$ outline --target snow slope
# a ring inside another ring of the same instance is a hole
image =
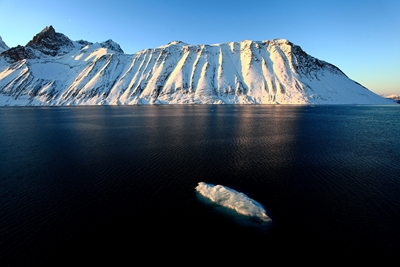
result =
[[[110,40],[100,43],[93,43],[85,41],[73,41],[50,26],[46,28],[25,46],[20,46],[7,50],[0,55],[0,105],[121,105],[144,104],[393,104],[393,102],[372,92],[349,78],[335,66],[306,54],[300,47],[284,39],[260,41],[244,40],[245,41],[208,45],[190,45],[177,40],[156,48],[143,50],[131,55],[125,54],[118,44]]]

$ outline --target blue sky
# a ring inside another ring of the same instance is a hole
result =
[[[0,35],[9,47],[24,45],[46,26],[52,25],[57,32],[61,32],[73,40],[85,40],[93,42],[100,42],[111,39],[120,44],[125,53],[132,54],[142,49],[158,47],[174,40],[180,40],[189,44],[213,44],[250,39],[257,41],[284,38],[302,47],[305,52],[319,59],[324,60],[339,67],[348,77],[358,82],[378,94],[400,94],[400,0],[350,0],[346,1],[316,0],[257,1],[215,0],[137,0],[123,1],[119,0],[107,1],[81,0],[56,1],[42,0],[0,0]]]

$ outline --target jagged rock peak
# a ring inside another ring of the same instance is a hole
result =
[[[11,48],[1,53],[6,59],[10,63],[25,59],[29,59],[40,58],[44,56],[50,56],[63,55],[73,50],[75,47],[74,43],[67,37],[63,34],[59,33],[58,34],[52,26],[48,26],[43,29],[40,33],[36,34],[30,42],[25,46],[19,46]]]
[[[114,51],[120,53],[124,53],[124,52],[121,48],[119,44],[110,39],[108,39],[108,40],[101,43],[100,42],[101,47],[102,47],[113,50]]]
[[[64,54],[74,47],[73,42],[67,37],[63,34],[56,32],[52,25],[45,27],[41,32],[34,36],[32,40],[28,42],[27,47],[31,47],[38,50],[44,54],[54,56],[58,54]]]
[[[35,35],[31,41],[29,41],[27,45],[32,45],[36,44],[40,42],[44,39],[47,38],[52,39],[56,39],[56,33],[54,28],[50,25],[51,26],[46,26],[41,32]]]

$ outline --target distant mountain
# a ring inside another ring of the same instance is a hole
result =
[[[390,99],[400,104],[400,95],[393,94],[391,95],[382,95],[382,97],[384,97],[388,99]]]
[[[49,25],[24,46],[14,47],[0,53],[0,105],[119,105],[142,104],[393,104],[394,102],[376,94],[349,78],[339,69],[333,65],[308,55],[300,47],[284,39],[278,39],[262,41],[246,41],[207,45],[190,45],[177,40],[156,48],[146,49],[131,55],[125,54],[118,44],[110,40],[100,43],[93,43],[86,41],[73,41],[64,35],[55,31],[53,27]]]
[[[5,51],[9,49],[9,48],[6,44],[2,39],[0,35],[0,53]]]

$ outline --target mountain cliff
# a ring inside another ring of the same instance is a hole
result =
[[[6,44],[2,39],[0,35],[0,53],[5,51],[9,49],[9,48]]]
[[[125,54],[118,44],[111,40],[100,43],[93,43],[86,41],[73,41],[64,35],[55,31],[53,27],[49,25],[24,46],[19,46],[3,51],[0,55],[0,105],[119,105],[142,104],[389,104],[393,102],[374,93],[349,78],[339,69],[333,65],[308,55],[298,46],[284,39],[257,41],[248,40],[237,42],[207,45],[190,45],[177,40],[156,48],[146,49],[131,55]]]

